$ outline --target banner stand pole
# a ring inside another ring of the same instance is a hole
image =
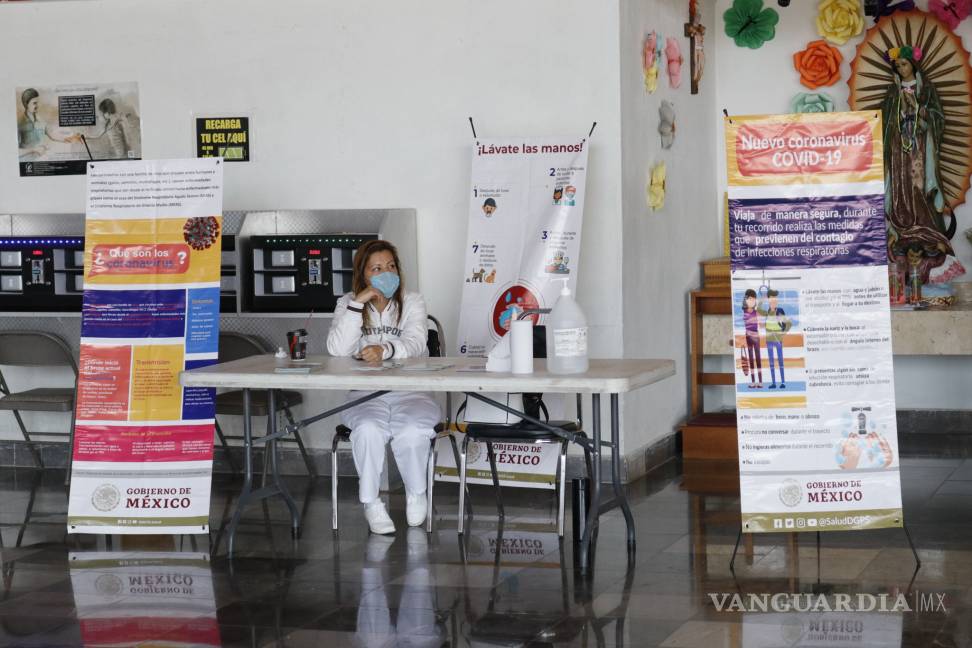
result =
[[[914,557],[916,564],[916,573],[922,564],[906,524],[902,523],[902,528],[908,541],[909,545]],[[729,565],[730,572],[734,573],[734,564],[743,532],[741,524],[739,530]],[[821,544],[821,531],[816,531],[816,542],[818,562],[818,574],[819,572],[819,567]]]
[[[921,569],[920,568],[922,564],[906,524],[903,523],[902,527],[909,543],[909,545],[913,553],[916,562],[917,568]]]
[[[739,530],[729,565],[730,572],[734,573],[734,562],[737,554],[743,531],[741,523],[739,529]]]

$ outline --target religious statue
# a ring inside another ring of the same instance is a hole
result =
[[[851,65],[849,104],[852,110],[879,112],[882,116],[885,175],[885,210],[888,239],[889,273],[893,273],[895,285],[909,294],[895,293],[895,304],[906,299],[932,305],[949,305],[955,300],[951,281],[966,272],[955,255],[952,239],[957,229],[955,210],[965,202],[972,178],[972,74],[969,54],[960,38],[936,15],[912,8],[904,8],[879,17],[860,42]]]
[[[885,209],[888,222],[888,240],[889,258],[893,261],[907,259],[910,267],[918,270],[923,284],[928,282],[933,269],[957,263],[950,241],[956,230],[956,220],[942,189],[940,154],[945,121],[941,100],[934,83],[922,75],[921,66],[923,53],[920,47],[906,45],[889,49],[884,56],[892,67],[894,81],[888,88],[881,106],[884,128],[885,194]],[[915,255],[920,252],[921,259],[916,268]]]
[[[700,82],[703,74],[705,61],[704,42],[705,27],[701,22],[701,15],[698,9],[697,0],[690,0],[689,7],[689,22],[684,24],[684,35],[690,39],[690,62],[691,84],[691,94],[698,94]]]

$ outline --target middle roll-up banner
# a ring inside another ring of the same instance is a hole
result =
[[[559,297],[565,279],[575,295],[586,189],[588,142],[584,137],[563,136],[519,138],[509,137],[478,140],[472,154],[468,212],[468,228],[460,318],[456,345],[459,356],[484,357],[509,330],[511,322],[527,309],[551,309]],[[557,445],[495,444],[500,484],[554,489],[558,452]],[[466,462],[469,483],[492,484],[486,449],[473,442]],[[451,450],[444,445],[438,455],[437,476],[444,481],[458,481],[458,471]],[[556,396],[545,399],[552,413],[559,409]],[[535,324],[544,324],[544,317],[531,316]]]
[[[585,195],[588,148],[584,138],[547,137],[479,140],[473,153],[465,268],[457,347],[461,356],[484,357],[510,328],[510,322],[526,309],[550,309],[557,302],[564,278],[573,292],[576,288]],[[534,323],[542,324],[545,318],[533,316]]]
[[[880,113],[868,112],[732,117],[725,120],[728,182],[732,305],[742,524],[744,532],[853,530],[903,525],[894,393],[884,205],[883,145]]]

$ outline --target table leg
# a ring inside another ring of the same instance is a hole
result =
[[[277,442],[275,436],[277,432],[276,403],[276,390],[270,389],[267,396],[268,404],[269,430],[271,437],[266,450],[270,453],[270,463],[271,473],[274,485],[283,497],[290,511],[292,524],[292,538],[297,539],[300,528],[300,514],[297,506],[281,477],[279,471],[277,451]]]
[[[636,546],[636,537],[634,519],[624,492],[624,488],[621,479],[620,435],[619,408],[619,397],[617,393],[610,394],[611,418],[612,468],[612,478],[614,493],[622,510],[625,519],[627,532],[627,543],[629,558],[633,557]]]
[[[248,503],[252,489],[253,470],[252,447],[251,394],[249,389],[242,389],[243,403],[243,420],[244,442],[243,450],[244,462],[244,484],[237,502],[237,506],[231,519],[228,531],[228,556],[232,558],[235,542],[235,536],[243,510]]]
[[[601,461],[600,394],[594,393],[592,397],[592,427],[593,443],[592,454],[591,497],[587,517],[587,521],[580,548],[580,571],[585,573],[592,561],[591,550],[591,540],[597,524],[600,506]]]

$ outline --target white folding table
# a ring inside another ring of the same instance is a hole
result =
[[[244,414],[244,485],[229,527],[228,554],[232,557],[235,534],[243,508],[251,502],[279,494],[284,498],[290,511],[294,538],[298,535],[300,527],[299,511],[280,476],[277,463],[276,440],[306,426],[390,391],[461,392],[524,418],[588,450],[592,457],[592,485],[591,502],[579,555],[581,570],[587,570],[592,535],[600,515],[616,506],[621,508],[626,522],[629,556],[635,549],[634,521],[621,484],[620,449],[619,394],[636,390],[675,375],[674,361],[658,359],[592,359],[588,371],[582,374],[560,375],[547,373],[544,360],[536,360],[534,374],[523,375],[469,371],[484,360],[472,358],[441,358],[404,360],[396,367],[366,372],[362,362],[347,358],[311,355],[306,362],[310,373],[282,373],[278,368],[300,364],[266,355],[257,356],[182,372],[181,384],[186,387],[232,388],[243,390]],[[250,417],[250,392],[254,389],[268,389],[268,412],[275,412],[275,390],[355,390],[371,392],[361,398],[305,419],[281,431],[277,430],[275,417],[271,414],[266,437],[253,438]],[[505,392],[590,394],[592,401],[590,438],[552,427],[484,396],[482,392]],[[270,456],[271,485],[254,490],[252,448],[265,443]],[[612,499],[601,503],[601,450],[604,446],[611,448]],[[610,441],[601,440],[600,396],[610,395]],[[417,363],[447,367],[431,371],[407,370]]]

